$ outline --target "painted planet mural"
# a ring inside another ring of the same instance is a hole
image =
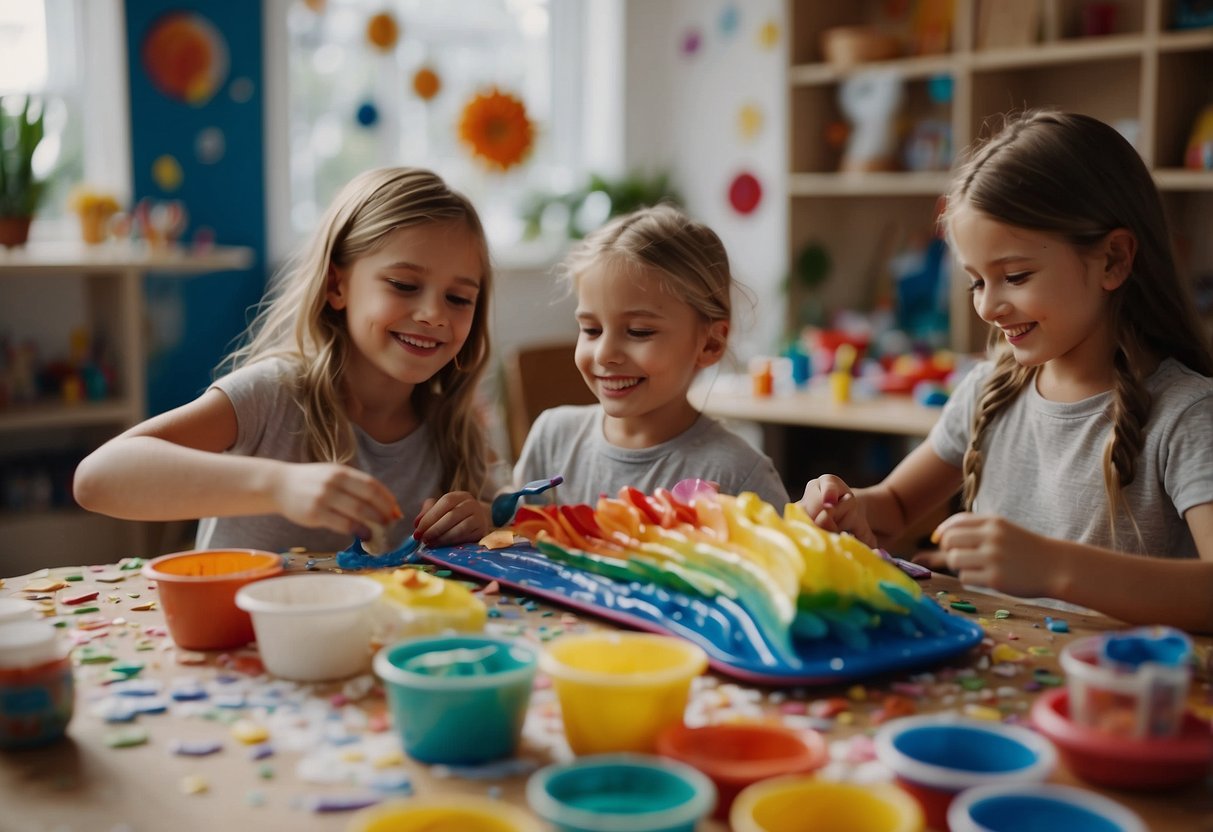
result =
[[[204,104],[212,98],[225,81],[229,71],[229,61],[226,41],[212,22],[203,16],[192,12],[172,12],[157,19],[146,33],[141,48],[143,66],[153,86],[163,94],[173,99],[197,106]]]

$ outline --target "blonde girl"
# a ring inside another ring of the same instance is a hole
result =
[[[975,311],[991,325],[991,359],[965,377],[930,436],[877,487],[852,490],[834,476],[809,482],[802,503],[826,528],[842,528],[870,542],[884,541],[960,492],[966,510],[945,520],[935,532],[941,549],[925,559],[933,566],[949,566],[962,580],[1023,596],[1048,596],[1095,608],[1123,620],[1213,631],[1213,365],[1207,338],[1177,272],[1159,193],[1136,150],[1112,128],[1088,116],[1034,111],[1011,120],[999,134],[975,149],[956,175],[943,219],[954,255],[969,280]]]
[[[488,511],[479,498],[491,493],[486,444],[473,401],[490,352],[486,320],[492,280],[486,241],[475,207],[430,171],[398,167],[367,171],[350,182],[333,201],[310,245],[277,275],[243,345],[222,365],[229,370],[195,401],[152,418],[104,444],[80,464],[74,481],[75,498],[87,509],[138,521],[200,518],[197,546],[333,551],[389,525],[384,544],[395,547],[411,534],[433,545],[478,539],[489,527]]]
[[[565,262],[565,270],[577,297],[576,317],[580,328],[574,359],[585,382],[600,402],[596,405],[554,408],[540,415],[528,436],[513,476],[518,484],[563,473],[562,501],[594,503],[600,493],[615,494],[621,487],[632,486],[645,491],[672,486],[681,479],[696,478],[717,482],[724,494],[751,491],[782,508],[788,495],[770,460],[713,419],[698,412],[688,400],[687,393],[698,371],[718,363],[727,349],[734,284],[725,247],[714,232],[669,205],[660,205],[617,218],[587,237]]]

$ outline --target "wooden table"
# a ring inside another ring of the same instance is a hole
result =
[[[0,753],[0,830],[110,830],[187,832],[219,829],[301,832],[344,829],[348,813],[318,814],[307,807],[311,799],[367,792],[366,786],[348,782],[312,782],[318,777],[409,778],[415,793],[492,794],[522,806],[526,771],[484,780],[452,776],[401,757],[380,690],[356,690],[359,684],[290,685],[256,675],[259,664],[254,649],[189,656],[176,649],[165,634],[159,610],[135,611],[157,595],[134,567],[117,583],[94,582],[99,573],[79,567],[54,569],[4,581],[0,594],[24,597],[30,580],[83,575],[54,596],[80,595],[92,583],[99,591],[98,612],[77,617],[55,598],[46,601],[72,624],[101,624],[95,630],[70,629],[77,637],[100,636],[76,649],[77,709],[65,741],[40,750]],[[687,714],[694,721],[721,721],[755,715],[802,727],[818,725],[835,748],[862,751],[887,695],[908,695],[918,712],[964,707],[968,699],[1011,716],[1024,717],[1036,693],[1026,689],[1040,674],[1059,675],[1057,655],[1067,640],[1119,626],[1103,616],[1058,613],[1007,598],[966,592],[953,579],[937,575],[923,585],[946,605],[954,593],[976,605],[976,614],[988,633],[985,645],[941,667],[826,688],[758,689],[712,674],[700,680]],[[172,702],[168,714],[140,715],[132,725],[107,724],[96,711],[110,696],[106,682],[117,662],[143,662],[142,678],[172,686],[189,676],[213,694],[207,702]],[[542,642],[565,632],[610,625],[511,595],[487,595],[491,631]],[[1207,785],[1163,795],[1103,792],[1139,813],[1154,832],[1213,830],[1213,791]],[[529,711],[521,758],[534,766],[567,757],[553,693],[540,678]],[[261,760],[250,759],[250,748],[234,738],[228,722],[245,718],[270,728],[275,755]],[[1030,655],[1011,677],[990,671],[989,649],[1004,642]],[[221,740],[223,749],[206,757],[178,756],[170,751],[177,740]],[[147,730],[149,742],[128,748],[111,748],[106,737],[131,726]],[[845,699],[844,715],[826,721],[813,719],[819,701]],[[1067,619],[1071,633],[1055,634],[1044,627],[1045,615]],[[973,692],[961,687],[957,674],[981,679],[984,688]],[[1194,700],[1208,702],[1208,680],[1193,684]],[[275,689],[284,697],[272,713],[264,706]],[[850,764],[835,760],[829,774],[845,776]],[[1052,780],[1082,786],[1062,768]],[[706,821],[699,829],[720,832],[724,825]],[[207,786],[203,793],[187,794],[189,784]],[[1196,639],[1203,658],[1211,640]],[[295,556],[290,568],[303,569],[303,556]],[[1010,618],[995,619],[996,609],[1008,609]],[[88,663],[108,653],[117,661]],[[921,685],[921,695],[906,692]]]

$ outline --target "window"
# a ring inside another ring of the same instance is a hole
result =
[[[76,44],[76,8],[73,0],[47,0],[43,2],[0,3],[0,92],[7,110],[20,110],[25,95],[33,95],[45,101],[45,138],[38,148],[33,160],[35,174],[50,181],[38,213],[39,225],[44,228],[64,221],[67,214],[67,195],[73,185],[82,180],[84,171],[84,130]]]
[[[475,202],[494,245],[509,245],[521,237],[518,202],[532,190],[566,190],[578,185],[585,166],[581,157],[580,46],[582,3],[578,0],[462,0],[453,3],[424,0],[329,0],[322,4],[297,1],[285,6],[288,147],[289,237],[310,233],[337,189],[359,172],[373,166],[404,164],[431,168]],[[459,142],[458,125],[463,107],[472,96],[494,86],[522,100],[535,127],[535,143],[527,162],[504,172],[489,171]],[[399,24],[399,41],[389,52],[379,52],[367,44],[367,24],[373,14],[389,11]],[[440,81],[439,93],[427,101],[413,91],[413,75],[422,68],[433,69]],[[359,110],[370,104],[378,117],[372,124],[359,123]]]

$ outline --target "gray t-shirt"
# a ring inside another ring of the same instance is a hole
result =
[[[983,473],[974,505],[975,512],[999,515],[1042,535],[1131,552],[1144,552],[1124,508],[1117,510],[1115,547],[1109,531],[1109,508],[1104,485],[1103,453],[1112,425],[1108,410],[1112,396],[1109,391],[1071,404],[1043,399],[1031,383],[987,427],[983,441]],[[1134,479],[1122,495],[1139,527],[1145,553],[1174,558],[1193,558],[1199,556],[1183,514],[1192,507],[1213,501],[1213,379],[1197,374],[1173,359],[1166,359],[1146,381],[1153,400]],[[969,372],[949,401],[929,437],[933,449],[946,462],[961,468],[982,386],[994,365],[986,361]]]
[[[235,409],[238,425],[236,442],[226,453],[274,459],[289,462],[310,462],[306,448],[303,412],[292,396],[293,383],[291,365],[280,359],[270,359],[245,366],[214,382],[213,386],[227,395]],[[391,443],[378,443],[355,424],[356,455],[348,464],[374,476],[396,496],[405,518],[388,530],[389,543],[396,548],[412,530],[411,524],[425,499],[440,496],[441,463],[428,426],[424,424],[407,436]],[[338,551],[349,546],[354,538],[324,529],[302,527],[279,515],[254,515],[202,519],[195,543],[200,548],[234,547],[284,551],[297,545],[318,552]]]
[[[608,443],[603,432],[603,411],[599,405],[557,407],[542,412],[530,430],[514,472],[516,485],[561,474],[566,482],[558,488],[561,502],[595,504],[601,493],[614,497],[623,486],[632,486],[650,494],[657,487],[669,488],[682,479],[697,478],[717,482],[722,493],[735,495],[744,491],[754,492],[781,511],[789,496],[770,459],[712,418],[702,413],[693,425],[677,437],[655,446],[641,449],[622,448]]]

